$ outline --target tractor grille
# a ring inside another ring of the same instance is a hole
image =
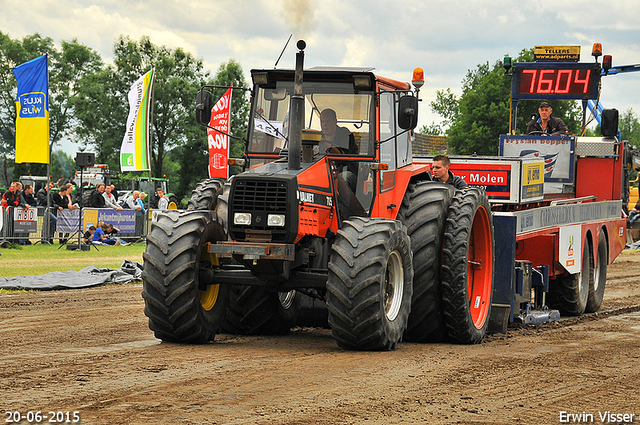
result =
[[[233,224],[233,215],[230,216],[233,236],[236,240],[245,240],[257,237],[255,232],[260,232],[261,237],[265,237],[271,242],[285,242],[289,233],[293,230],[291,226],[292,213],[291,208],[288,204],[289,193],[288,180],[260,178],[262,179],[236,179],[234,190],[230,199],[230,213],[251,213],[252,217],[251,225],[241,226]],[[286,218],[286,225],[282,227],[267,226],[267,214],[284,214]]]
[[[285,213],[287,204],[287,186],[286,182],[280,181],[248,180],[238,181],[232,202],[234,211],[251,212]]]

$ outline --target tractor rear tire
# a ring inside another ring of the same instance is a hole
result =
[[[453,186],[445,184],[430,182],[422,182],[414,185],[409,186],[398,215],[398,219],[406,225],[413,255],[413,266],[414,272],[412,305],[405,334],[405,339],[415,342],[441,342],[447,339],[448,333],[445,322],[442,299],[441,280],[441,256],[445,223],[451,199],[455,191]]]
[[[344,221],[333,242],[328,268],[327,293],[328,321],[334,337],[340,347],[359,350],[393,350],[401,340],[406,328],[411,306],[413,271],[410,241],[403,224],[396,220],[357,218]]]
[[[602,303],[604,295],[605,289],[608,260],[608,249],[606,237],[604,232],[600,232],[597,254],[596,260],[597,260],[593,270],[593,275],[592,284],[589,285],[589,292],[587,304],[585,311],[587,313],[592,313],[598,311]]]
[[[218,220],[215,212],[186,212],[169,211],[158,214],[158,220],[153,222],[147,241],[146,251],[143,255],[144,263],[142,276],[143,284],[142,295],[145,301],[145,314],[149,319],[149,327],[160,340],[175,342],[202,343],[213,340],[225,316],[229,300],[229,286],[201,281],[201,270],[211,267],[212,258],[207,250],[208,244],[226,239],[225,232]]]
[[[585,312],[589,296],[589,289],[592,285],[593,275],[593,261],[589,241],[585,239],[582,249],[582,272],[557,277],[555,284],[551,283],[549,289],[549,299],[548,303],[550,307],[558,309],[562,315],[575,316],[580,316]]]
[[[223,182],[217,179],[207,178],[197,183],[196,188],[192,191],[192,195],[188,202],[187,210],[214,210],[217,204],[217,200],[223,186]]]
[[[469,187],[457,191],[449,209],[444,239],[442,266],[442,284],[444,311],[446,323],[451,340],[458,343],[469,344],[480,343],[485,335],[490,315],[494,273],[494,243],[493,222],[487,195],[481,188]]]
[[[227,333],[243,335],[282,335],[288,333],[296,323],[297,311],[300,301],[300,294],[294,290],[287,292],[268,292],[263,287],[251,286],[233,285],[231,289],[230,306],[222,326],[222,330]]]

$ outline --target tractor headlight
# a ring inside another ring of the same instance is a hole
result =
[[[268,226],[283,227],[285,226],[285,215],[281,214],[269,214],[268,217]]]
[[[252,220],[252,218],[251,213],[235,213],[234,216],[234,224],[237,225],[250,225]]]

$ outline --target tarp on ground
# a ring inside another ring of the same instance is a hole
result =
[[[56,290],[86,288],[111,283],[127,283],[133,280],[141,280],[142,266],[136,262],[125,260],[119,269],[99,268],[92,266],[86,267],[79,271],[52,272],[42,275],[34,276],[0,277],[0,289],[15,290]]]

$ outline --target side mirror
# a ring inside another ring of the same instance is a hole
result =
[[[397,122],[399,127],[404,130],[413,129],[417,126],[418,116],[418,100],[415,96],[409,95],[404,95],[399,99],[398,108],[398,117]]]
[[[601,133],[603,137],[613,137],[617,136],[618,132],[618,111],[615,109],[604,109],[601,114]]]
[[[208,125],[211,119],[211,111],[213,106],[212,95],[209,91],[202,90],[197,93],[196,98],[196,106],[195,110],[196,118],[196,122],[202,125]]]

